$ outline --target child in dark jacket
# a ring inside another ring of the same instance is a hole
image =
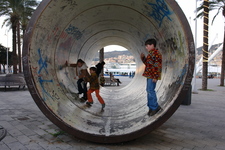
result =
[[[100,86],[99,83],[98,77],[96,73],[96,67],[91,67],[90,69],[90,73],[91,75],[87,77],[85,77],[85,80],[90,83],[90,87],[87,93],[88,102],[86,103],[88,106],[92,106],[93,102],[93,100],[91,94],[91,93],[95,92],[97,98],[101,104],[102,106],[102,111],[104,110],[105,104],[104,100],[102,98],[99,93]]]

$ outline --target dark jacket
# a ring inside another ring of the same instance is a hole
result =
[[[103,60],[102,62],[97,64],[96,67],[97,68],[96,73],[99,78],[99,76],[104,66],[105,62]]]

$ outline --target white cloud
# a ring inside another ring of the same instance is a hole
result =
[[[111,51],[119,51],[128,50],[126,48],[118,45],[110,45],[105,47],[104,46],[104,51],[108,52]]]
[[[1,44],[5,47],[10,47],[10,50],[12,50],[12,30],[8,29],[10,28],[5,26],[2,27],[3,22],[5,18],[4,17],[0,17],[0,38],[1,36],[0,40],[0,44]]]

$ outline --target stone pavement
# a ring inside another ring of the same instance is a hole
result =
[[[187,106],[185,105],[181,105],[171,118],[156,130],[138,139],[129,142],[114,144],[99,144],[86,141],[75,138],[63,132],[46,118],[38,108],[31,97],[28,91],[9,90],[5,92],[0,89],[0,125],[7,130],[7,135],[0,143],[0,150],[82,150],[86,149],[95,150],[191,150],[225,150],[225,91],[225,87],[219,87],[219,79],[208,79],[208,88],[214,91],[204,91],[198,90],[198,94],[192,94],[192,104]],[[201,80],[197,78],[197,88],[201,89]]]
[[[0,125],[0,141],[6,136],[7,132],[7,130]]]

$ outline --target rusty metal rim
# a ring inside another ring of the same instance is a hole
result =
[[[42,12],[48,5],[51,0],[43,0],[37,10],[34,14],[28,26],[26,35],[24,40],[23,55],[23,61],[24,73],[28,88],[35,102],[46,117],[60,128],[68,133],[73,135],[79,138],[89,141],[101,143],[115,143],[129,141],[142,136],[154,130],[160,126],[171,117],[173,113],[177,110],[186,94],[185,85],[190,85],[190,78],[192,78],[194,62],[189,59],[189,68],[184,81],[184,85],[181,87],[181,91],[172,105],[166,112],[155,121],[153,123],[142,129],[131,133],[117,136],[113,136],[95,135],[83,132],[76,129],[64,122],[56,115],[52,112],[44,102],[35,86],[35,85],[30,66],[29,65],[29,51],[33,29],[35,26],[35,24]],[[178,5],[174,0],[167,0],[168,6],[169,4],[178,17],[182,23],[186,37],[186,41],[191,45],[193,44],[193,37],[188,23],[185,16]],[[189,55],[193,55],[194,52],[189,48]]]

